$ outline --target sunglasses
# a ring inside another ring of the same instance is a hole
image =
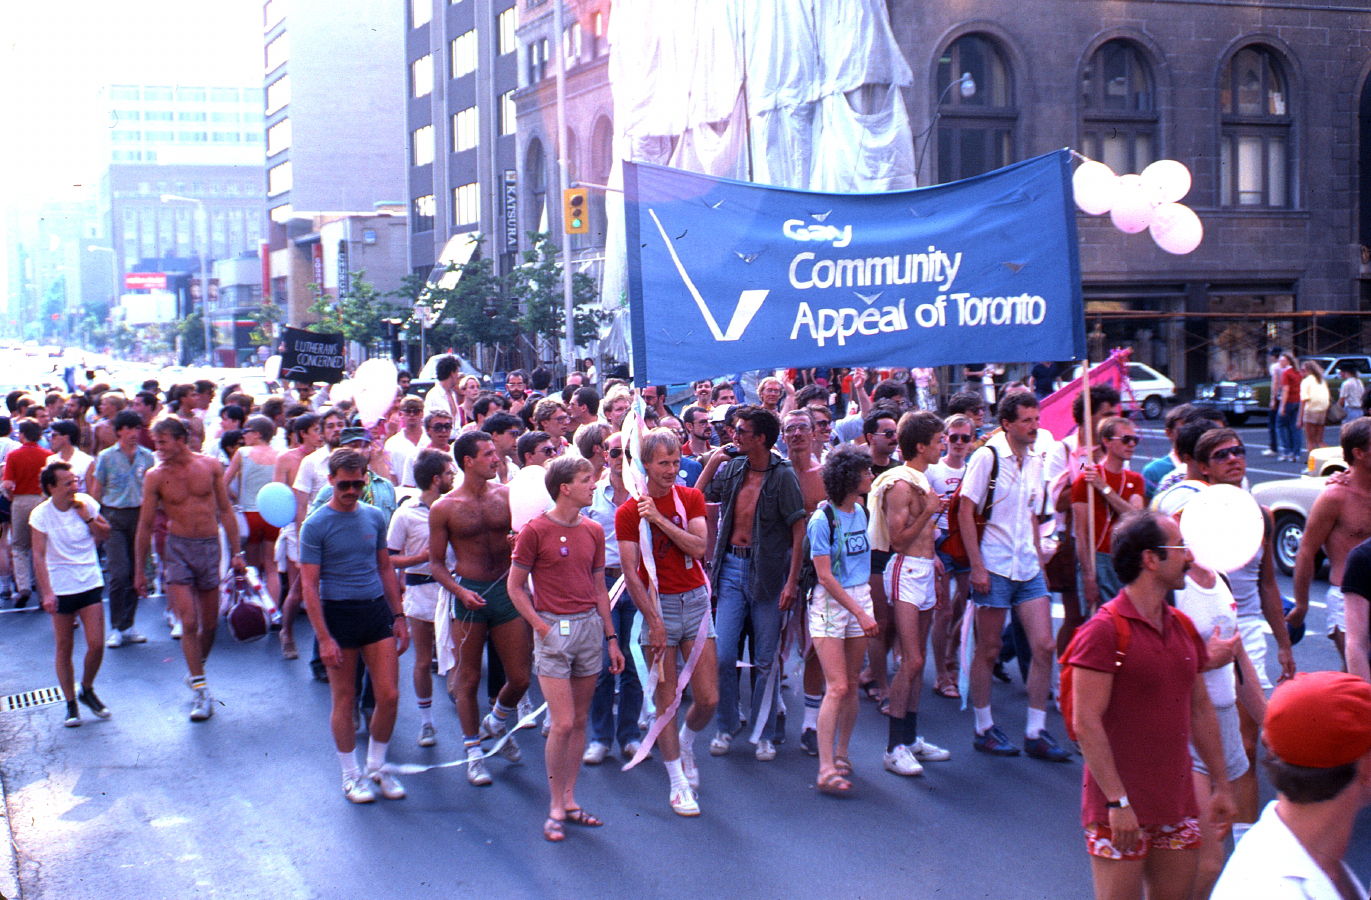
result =
[[[897,433],[896,430],[890,429],[879,431],[872,433],[883,436],[889,439],[895,438]]]
[[[950,443],[970,443],[973,439],[973,435],[967,434],[954,433],[952,434],[946,434],[946,440]],[[887,434],[894,435],[893,431]]]
[[[535,448],[534,453],[550,456],[554,455],[555,449],[550,446]]]
[[[1138,444],[1140,439],[1135,435],[1125,435],[1121,436],[1115,436],[1108,439],[1117,441],[1127,446],[1134,446]]]
[[[366,481],[362,480],[343,480],[335,482],[334,486],[336,492],[351,491],[362,491],[366,485]]]
[[[430,426],[430,430],[437,432],[450,432],[453,430],[453,426],[450,422],[446,424],[434,424]]]
[[[785,427],[785,433],[800,433],[812,431],[812,427],[810,425],[800,424],[794,424]]]
[[[1237,445],[1212,452],[1209,459],[1214,462],[1221,462],[1233,458],[1245,458],[1247,454],[1245,446],[1241,445]]]
[[[621,448],[612,448],[608,450],[608,456],[613,459],[620,459],[624,454],[624,450]]]

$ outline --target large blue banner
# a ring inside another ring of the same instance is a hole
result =
[[[1085,348],[1080,277],[1068,151],[1063,150],[959,182],[906,191],[859,195],[822,194],[743,183],[652,165],[624,164],[634,373],[637,383],[673,383],[731,372],[791,366],[926,366],[979,362],[1055,361],[1082,358]]]

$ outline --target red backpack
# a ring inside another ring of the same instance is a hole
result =
[[[970,565],[969,555],[966,548],[966,538],[962,531],[959,515],[960,506],[963,499],[962,488],[964,484],[964,479],[952,494],[947,511],[947,533],[937,549],[949,555],[958,567],[965,567]],[[992,459],[991,470],[987,485],[985,502],[974,513],[975,533],[973,539],[979,546],[988,518],[988,514],[993,506],[999,467],[999,455],[991,447]]]
[[[1060,679],[1058,703],[1068,737],[1073,741],[1077,740],[1074,718],[1074,666],[1068,662],[1075,652],[1080,633],[1079,628],[1059,659],[1060,669]],[[1107,615],[1111,618],[1116,636],[1114,667],[1116,672],[1122,666],[1131,643],[1131,628],[1126,617],[1119,613],[1112,601],[1101,607],[1096,616]],[[1194,642],[1200,640],[1192,620],[1169,603],[1166,608]]]

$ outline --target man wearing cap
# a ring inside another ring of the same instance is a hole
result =
[[[1264,721],[1267,772],[1279,795],[1237,846],[1211,896],[1213,900],[1312,898],[1319,900],[1367,900],[1368,891],[1343,860],[1360,810],[1371,804],[1371,684],[1342,672],[1304,673],[1278,687],[1270,699]]]

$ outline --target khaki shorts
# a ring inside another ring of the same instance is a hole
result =
[[[597,609],[569,616],[558,616],[539,611],[539,615],[552,629],[542,638],[535,633],[533,660],[535,673],[539,676],[565,679],[598,675],[602,669],[605,638],[603,622]]]
[[[204,538],[189,538],[168,534],[166,541],[163,571],[167,585],[188,585],[199,591],[217,590],[219,586],[220,543],[218,537]]]
[[[816,585],[808,609],[808,625],[811,638],[862,638],[864,633],[856,617],[836,600],[822,585]],[[869,585],[865,584],[846,588],[847,592],[869,617],[874,614]]]

